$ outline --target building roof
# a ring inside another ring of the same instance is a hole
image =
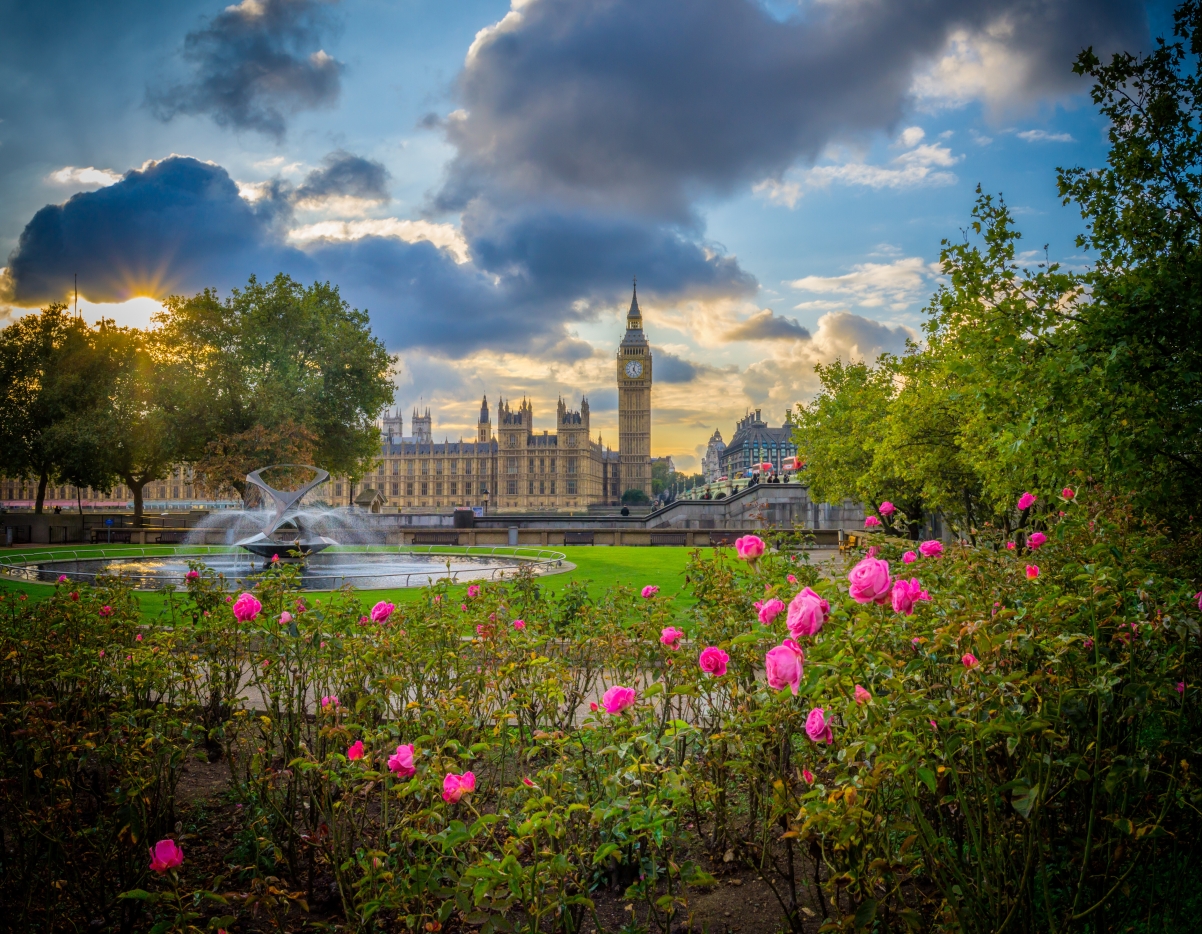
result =
[[[498,443],[495,438],[488,442],[436,442],[416,441],[410,437],[398,443],[382,443],[382,456],[391,456],[425,454],[432,456],[480,456],[493,454],[497,451]]]
[[[756,443],[765,444],[792,444],[793,425],[787,423],[780,427],[771,427],[764,422],[761,416],[761,410],[757,409],[754,413],[750,413],[737,423],[735,434],[721,455],[724,461],[741,455],[745,443],[750,446]]]

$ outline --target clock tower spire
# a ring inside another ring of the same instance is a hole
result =
[[[619,424],[620,487],[622,493],[631,490],[638,490],[651,498],[651,415],[650,396],[652,381],[652,358],[648,342],[644,332],[642,314],[637,301],[637,281],[636,277],[630,306],[626,319],[626,331],[617,353],[617,369]]]

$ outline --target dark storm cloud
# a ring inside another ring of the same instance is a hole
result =
[[[285,132],[287,114],[334,104],[338,100],[343,65],[321,49],[322,38],[332,27],[325,0],[244,0],[239,5],[227,7],[200,29],[186,35],[182,55],[193,71],[188,81],[162,89],[148,88],[147,97],[156,114],[166,121],[178,114],[207,114],[218,124],[240,130],[255,130],[281,139]]]
[[[726,334],[726,340],[808,340],[811,336],[810,332],[793,319],[777,316],[769,309],[764,309],[742,323]]]
[[[831,140],[893,127],[902,116],[915,75],[940,52],[953,32],[1002,25],[1001,35],[1028,58],[1026,94],[1033,97],[1074,87],[1070,67],[1077,50],[1090,43],[1100,52],[1141,45],[1146,30],[1140,6],[1132,0],[918,0],[812,3],[798,17],[781,23],[752,0],[594,0],[532,0],[476,45],[456,84],[463,108],[445,121],[445,133],[458,151],[435,206],[457,210],[479,195],[504,204],[532,196],[680,220],[691,218],[697,196],[726,193],[749,181],[779,174],[798,160],[813,161]]]
[[[382,163],[339,150],[326,156],[321,167],[310,172],[294,193],[295,202],[317,202],[328,198],[342,196],[384,202],[391,200],[387,186],[391,175]]]
[[[173,157],[127,173],[120,182],[97,191],[77,194],[62,205],[49,205],[38,211],[26,226],[8,262],[7,299],[24,306],[63,299],[78,272],[81,296],[95,302],[118,302],[140,294],[161,297],[178,292],[194,292],[211,285],[225,288],[242,283],[253,273],[266,276],[282,270],[304,278],[314,269],[307,256],[275,239],[269,218],[240,198],[236,184],[222,168],[185,157]]]

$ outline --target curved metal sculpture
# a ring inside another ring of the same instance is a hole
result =
[[[266,494],[274,506],[274,512],[261,533],[236,544],[261,557],[270,558],[276,555],[293,557],[298,555],[302,558],[338,543],[323,536],[306,537],[306,531],[294,509],[306,494],[329,478],[328,472],[309,465],[279,464],[257,469],[248,474],[245,480]],[[316,477],[295,491],[280,491],[270,486],[260,475],[264,472],[279,468],[297,468],[313,471]],[[298,534],[296,541],[278,540],[275,535],[282,525],[289,522],[296,526]]]

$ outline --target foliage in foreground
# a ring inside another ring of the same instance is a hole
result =
[[[299,925],[322,892],[338,893],[331,910],[352,930],[576,931],[591,920],[597,897],[612,890],[638,906],[638,923],[663,932],[688,921],[696,896],[731,866],[755,869],[771,887],[787,930],[1122,931],[1155,919],[1157,930],[1189,930],[1199,863],[1197,687],[1200,612],[1173,545],[1118,504],[1096,498],[1041,517],[1050,540],[1026,555],[991,541],[903,564],[894,539],[881,538],[878,557],[929,592],[910,615],[851,599],[842,573],[825,581],[801,559],[771,552],[751,562],[697,553],[688,573],[697,606],[681,615],[668,594],[614,590],[595,602],[571,589],[556,603],[544,600],[534,580],[484,586],[461,603],[434,587],[423,604],[364,615],[350,591],[318,604],[295,592],[295,570],[274,569],[247,600],[227,602],[222,580],[200,568],[171,628],[140,628],[133,599],[117,580],[92,589],[65,583],[37,607],[6,602],[0,632],[0,811],[3,905],[14,929],[175,930]],[[189,861],[201,842],[181,833],[173,790],[187,756],[225,757],[236,811],[215,877]],[[799,637],[805,661],[796,692],[766,686],[764,655],[786,637],[787,609],[772,618],[772,597],[787,603],[808,583],[831,605],[819,633]],[[151,872],[146,849],[166,837],[183,846],[183,865]],[[634,704],[612,715],[622,698],[602,695],[616,685],[637,689]],[[833,742],[814,727],[812,709],[821,708]],[[457,795],[458,777],[472,772],[474,788]]]

